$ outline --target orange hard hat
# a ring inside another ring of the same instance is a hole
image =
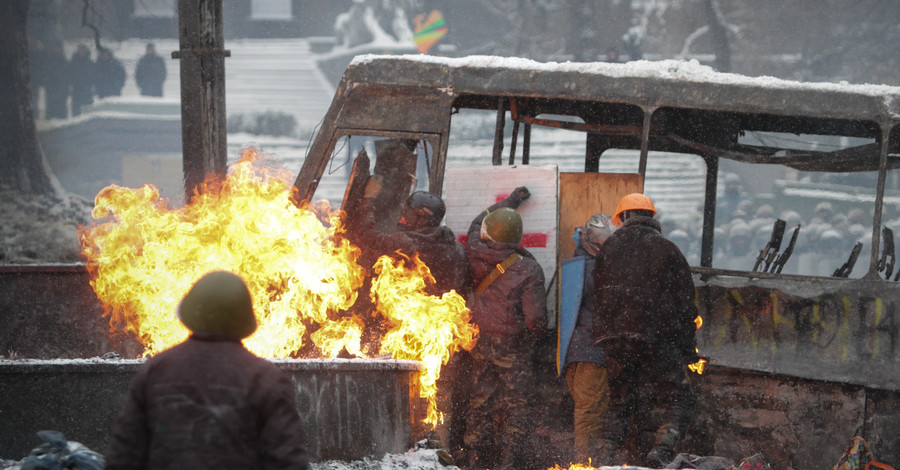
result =
[[[633,210],[646,210],[650,211],[655,215],[656,211],[652,200],[644,194],[640,193],[632,193],[624,196],[619,201],[615,212],[613,216],[612,220],[615,225],[619,226],[624,222],[621,218],[621,214],[626,211]]]

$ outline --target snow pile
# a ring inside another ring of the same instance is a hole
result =
[[[91,212],[93,205],[91,201],[73,194],[67,194],[62,197],[53,194],[39,195],[25,195],[13,189],[1,189],[0,197],[0,264],[26,264],[69,263],[80,262],[77,229],[78,225],[88,225],[92,221]]]
[[[310,470],[446,470],[459,469],[455,466],[445,466],[440,462],[436,449],[415,449],[402,454],[387,454],[380,460],[365,459],[351,462],[335,461],[328,461],[310,464]]]
[[[310,470],[453,470],[459,468],[454,466],[445,466],[439,462],[436,449],[417,449],[401,454],[387,454],[380,460],[365,459],[357,461],[346,462],[333,460],[329,461],[310,463]],[[7,470],[20,470],[22,461],[0,459],[0,469]]]

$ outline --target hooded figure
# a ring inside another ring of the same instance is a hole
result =
[[[578,310],[574,328],[566,350],[564,368],[567,385],[574,402],[574,442],[575,458],[577,462],[587,464],[600,436],[603,415],[609,402],[607,375],[602,348],[596,345],[591,337],[594,303],[594,284],[591,276],[602,245],[616,229],[609,214],[597,214],[592,216],[583,226],[576,229],[578,235],[575,256],[584,256],[582,299]]]
[[[170,469],[193,468],[308,469],[306,439],[295,402],[295,391],[287,376],[268,361],[258,358],[243,347],[241,340],[252,334],[257,327],[249,291],[241,278],[229,272],[211,272],[200,279],[183,299],[178,309],[178,317],[192,333],[187,340],[151,358],[139,368],[131,383],[125,404],[113,426],[111,440],[106,453],[108,469]]]

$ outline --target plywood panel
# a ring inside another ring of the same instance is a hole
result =
[[[607,213],[612,215],[620,198],[626,194],[643,191],[643,179],[640,174],[622,173],[572,173],[564,172],[559,174],[559,239],[558,262],[573,256],[575,246],[572,237],[575,227],[582,226],[594,213]]]

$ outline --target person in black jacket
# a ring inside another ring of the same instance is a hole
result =
[[[136,66],[135,73],[135,79],[141,95],[159,97],[163,96],[163,84],[167,75],[166,66],[163,58],[156,54],[154,43],[148,43],[146,47],[145,54],[139,60]]]
[[[110,96],[120,96],[126,79],[126,73],[124,67],[120,61],[114,57],[111,51],[105,48],[101,48],[95,66],[95,88],[98,98],[104,98]]]
[[[424,191],[413,192],[406,199],[396,231],[383,232],[376,229],[375,199],[381,191],[382,180],[375,174],[367,183],[363,199],[356,212],[359,221],[358,230],[361,245],[375,256],[388,255],[396,258],[418,256],[431,272],[435,282],[426,284],[426,292],[437,297],[453,290],[468,301],[471,297],[472,287],[467,265],[465,249],[450,228],[440,224],[446,212],[446,205],[440,197]],[[471,366],[471,357],[467,351],[461,350],[452,356],[447,364],[442,367],[438,384],[438,398],[445,417],[444,423],[437,430],[444,446],[458,457],[462,444],[462,431],[465,426],[465,409],[467,404],[468,390],[465,383]]]
[[[465,298],[469,298],[471,291],[471,284],[466,263],[465,249],[450,228],[441,224],[446,211],[446,205],[440,197],[424,191],[415,191],[406,198],[398,225],[398,230],[383,233],[376,228],[374,200],[381,191],[381,180],[376,176],[369,178],[362,202],[356,212],[359,218],[359,229],[361,244],[379,254],[387,254],[398,257],[397,251],[410,258],[417,254],[430,270],[435,282],[426,286],[427,294],[439,296],[453,290]]]
[[[467,448],[469,468],[520,469],[534,468],[535,463],[527,443],[533,433],[536,378],[534,367],[534,346],[546,333],[547,321],[545,281],[542,269],[531,253],[520,245],[523,233],[521,218],[515,209],[531,196],[526,187],[519,187],[508,197],[479,214],[470,225],[466,250],[469,268],[475,288],[474,299],[470,306],[474,322],[479,328],[478,342],[471,352],[474,364],[472,391],[464,440]],[[494,417],[498,417],[498,425],[494,426]]]
[[[79,44],[68,65],[68,76],[71,86],[71,115],[76,116],[81,114],[85,108],[93,103],[95,70],[95,65],[91,57],[90,51],[85,44]]]
[[[592,337],[602,346],[605,356],[611,400],[606,411],[595,465],[621,465],[626,459],[623,444],[630,435],[637,439],[644,466],[660,469],[675,458],[677,448],[690,422],[696,397],[691,387],[686,366],[698,360],[695,337],[697,309],[694,303],[695,293],[689,265],[677,246],[662,236],[660,224],[653,218],[656,212],[652,200],[642,193],[625,195],[619,202],[612,222],[622,225],[604,243],[594,269],[595,303]],[[633,464],[639,456],[633,456],[628,463]]]
[[[187,340],[147,360],[135,374],[123,407],[113,426],[111,439],[106,454],[106,470],[137,469],[153,470],[162,469],[213,468],[306,470],[308,466],[306,437],[295,402],[296,391],[289,378],[271,363],[254,355],[243,347],[241,340],[251,335],[257,327],[250,294],[244,281],[238,275],[216,270],[198,280],[183,299],[178,309],[178,317],[192,333]]]
[[[52,41],[45,58],[45,76],[40,80],[45,90],[45,119],[65,119],[69,117],[68,102],[70,82],[68,73],[69,67],[61,41]]]

